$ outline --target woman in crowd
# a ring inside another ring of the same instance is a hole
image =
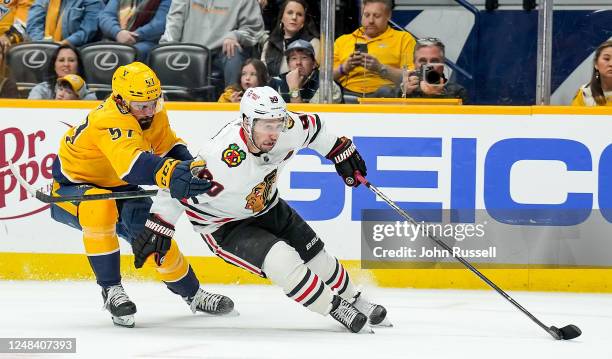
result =
[[[217,102],[232,102],[236,103],[240,102],[242,95],[247,88],[265,86],[269,80],[267,70],[265,64],[258,59],[250,58],[244,62],[241,69],[240,76],[233,85],[228,86]]]
[[[289,70],[286,59],[284,55],[286,48],[289,44],[298,39],[309,41],[315,50],[315,59],[320,63],[320,44],[318,32],[308,12],[308,7],[306,1],[302,0],[287,0],[281,4],[279,22],[272,31],[269,38],[264,45],[261,58],[266,65],[268,70],[268,74],[272,77],[276,76]]]
[[[45,81],[36,85],[29,93],[28,99],[56,99],[56,91],[57,79],[70,74],[76,74],[84,79],[83,68],[82,62],[79,54],[76,48],[69,44],[63,44],[55,51],[47,68],[47,76]],[[96,100],[96,96],[94,92],[87,90],[83,100]]]
[[[594,62],[594,66],[590,83],[584,85],[579,89],[572,102],[572,106],[612,106],[612,41],[608,40],[600,45],[595,52]]]

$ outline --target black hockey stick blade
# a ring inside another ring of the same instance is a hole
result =
[[[158,191],[156,190],[141,190],[131,191],[115,192],[99,194],[72,196],[54,196],[46,194],[39,190],[35,190],[19,173],[18,169],[12,161],[8,161],[9,169],[21,186],[32,196],[44,203],[75,202],[79,202],[95,200],[127,199],[132,198],[136,198],[151,197],[156,195]]]
[[[580,336],[583,332],[575,325],[571,324],[561,328],[557,328],[553,326],[550,327],[550,330],[554,333],[551,333],[555,339],[560,340],[570,340]]]
[[[54,196],[48,195],[40,191],[36,191],[35,197],[42,202],[47,203],[72,202],[79,202],[97,200],[106,200],[127,199],[149,197],[155,196],[158,191],[156,190],[139,190],[135,191],[114,192],[98,194],[75,196]]]

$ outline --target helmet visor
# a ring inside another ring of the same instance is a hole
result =
[[[130,111],[134,116],[139,117],[147,117],[152,116],[158,113],[162,110],[163,106],[163,100],[161,97],[154,100],[144,101],[130,101]]]
[[[255,119],[253,126],[253,132],[256,133],[266,135],[277,135],[287,130],[287,117],[283,116],[282,118],[267,118]]]

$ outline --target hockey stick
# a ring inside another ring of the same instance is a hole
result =
[[[572,324],[559,328],[552,326],[548,327],[539,320],[483,274],[479,271],[462,257],[453,253],[452,249],[448,245],[432,234],[427,233],[427,236],[437,244],[453,255],[453,257],[461,263],[512,304],[553,337],[557,340],[568,340],[576,338],[582,334],[581,330],[576,326]],[[419,224],[401,208],[384,194],[375,186],[370,183],[359,171],[355,171],[355,178],[361,183],[373,192],[404,218],[413,225],[418,226]]]
[[[75,202],[79,202],[95,200],[106,200],[125,199],[136,198],[151,197],[156,195],[158,191],[156,190],[142,190],[132,191],[114,192],[102,194],[83,195],[75,196],[64,196],[58,197],[46,194],[39,190],[35,190],[19,173],[18,169],[12,161],[8,161],[9,169],[22,187],[32,196],[44,203]]]

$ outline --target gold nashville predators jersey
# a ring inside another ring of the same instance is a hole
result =
[[[61,175],[71,182],[76,183],[89,183],[97,186],[110,188],[131,184],[155,184],[154,172],[166,154],[176,146],[185,144],[171,129],[165,108],[155,115],[150,128],[143,131],[138,122],[132,115],[121,113],[110,96],[107,100],[89,114],[83,123],[68,130],[61,140],[58,156],[59,160]],[[58,180],[58,175],[54,169],[54,177]]]
[[[17,4],[18,0],[0,0],[0,35],[4,34],[12,26],[14,21],[17,8]]]

